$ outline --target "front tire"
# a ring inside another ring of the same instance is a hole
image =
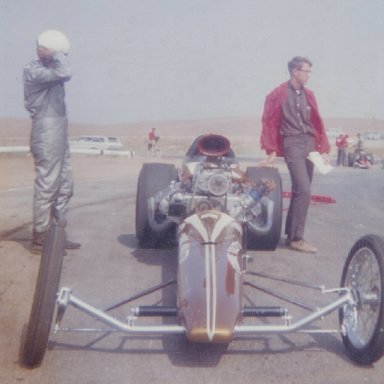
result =
[[[139,241],[139,245],[146,248],[151,247],[156,247],[157,245],[170,244],[175,236],[175,224],[171,223],[163,231],[155,231],[150,227],[149,218],[148,199],[156,195],[156,193],[166,188],[172,181],[177,179],[177,170],[173,164],[153,163],[145,163],[142,168],[139,175],[138,182],[136,200],[136,211],[135,218],[136,236]]]
[[[64,227],[55,224],[50,226],[47,232],[42,253],[37,282],[34,297],[27,331],[22,349],[22,364],[27,367],[33,368],[41,364],[45,353],[49,337],[59,284],[63,261],[64,249]]]
[[[248,167],[246,171],[247,177],[254,181],[258,181],[265,178],[274,181],[276,186],[275,189],[267,196],[272,200],[274,204],[272,216],[273,222],[272,226],[268,233],[259,234],[249,225],[247,225],[247,238],[246,240],[248,249],[259,250],[275,250],[280,240],[282,223],[282,182],[278,169],[271,167]]]
[[[361,365],[368,365],[373,363],[379,359],[384,353],[384,249],[384,241],[381,237],[374,235],[366,235],[359,239],[352,247],[347,258],[343,271],[341,283],[341,287],[347,287],[353,290],[356,300],[353,305],[346,305],[339,310],[339,319],[341,327],[346,331],[342,338],[348,354],[352,360]]]

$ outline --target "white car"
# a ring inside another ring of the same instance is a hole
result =
[[[71,148],[80,149],[88,149],[111,150],[118,150],[123,149],[123,145],[120,140],[116,137],[108,136],[91,136],[83,135],[76,140],[70,142]]]

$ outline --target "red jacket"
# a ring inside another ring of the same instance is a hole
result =
[[[336,142],[335,143],[337,148],[343,149],[344,148],[348,147],[348,135],[345,135],[341,134],[336,138]]]
[[[277,156],[283,156],[282,138],[280,133],[280,129],[282,116],[282,109],[281,107],[287,95],[288,87],[289,82],[285,82],[276,88],[266,97],[262,119],[262,130],[260,140],[261,148],[265,150],[269,154],[272,152],[276,152]],[[304,90],[308,103],[311,108],[311,115],[310,119],[315,131],[316,148],[319,153],[330,153],[330,146],[326,134],[323,122],[320,116],[316,100],[313,92],[306,88]]]

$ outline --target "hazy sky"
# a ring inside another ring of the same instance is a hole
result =
[[[295,55],[306,55],[314,62],[313,71],[308,87],[315,91],[323,117],[367,117],[384,118],[384,0],[81,0],[0,0],[0,85],[0,117],[27,117],[23,102],[22,67],[35,56],[35,37],[43,30],[53,28],[62,30],[71,39],[70,59],[75,74],[66,87],[70,121],[102,124],[153,120],[236,116],[257,116],[261,114],[266,93],[288,78],[286,63]]]

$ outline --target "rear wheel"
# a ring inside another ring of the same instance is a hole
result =
[[[30,368],[40,365],[43,359],[47,345],[55,306],[63,260],[64,250],[64,226],[52,225],[47,232],[44,245],[39,269],[37,282],[29,322],[22,350],[22,364]]]
[[[353,167],[355,163],[356,155],[354,152],[349,152],[347,158],[347,163],[348,167]]]
[[[282,216],[282,183],[280,175],[277,169],[272,167],[248,167],[246,171],[247,177],[255,181],[258,181],[265,178],[274,181],[276,185],[275,189],[267,196],[274,202],[273,208],[272,219],[273,223],[271,229],[266,233],[259,233],[249,225],[247,225],[247,248],[257,250],[275,250],[281,238]]]
[[[345,331],[345,335],[342,336],[344,344],[351,359],[357,363],[363,365],[368,365],[378,360],[384,353],[384,245],[384,241],[381,237],[374,235],[368,235],[359,239],[353,246],[350,251],[343,270],[341,286],[351,288],[355,297],[355,303],[346,305],[339,310],[339,318],[341,326]]]
[[[154,247],[158,245],[171,245],[174,243],[175,235],[175,224],[171,223],[164,228],[163,230],[155,231],[149,226],[149,216],[148,199],[156,195],[156,193],[164,189],[170,185],[171,181],[177,179],[177,171],[174,165],[170,164],[156,163],[145,163],[142,168],[139,175],[138,182],[136,200],[136,213],[135,218],[136,236],[139,241],[139,245],[143,247]]]
[[[373,166],[375,161],[374,156],[374,154],[372,153],[368,153],[367,156],[367,160],[371,166]]]

